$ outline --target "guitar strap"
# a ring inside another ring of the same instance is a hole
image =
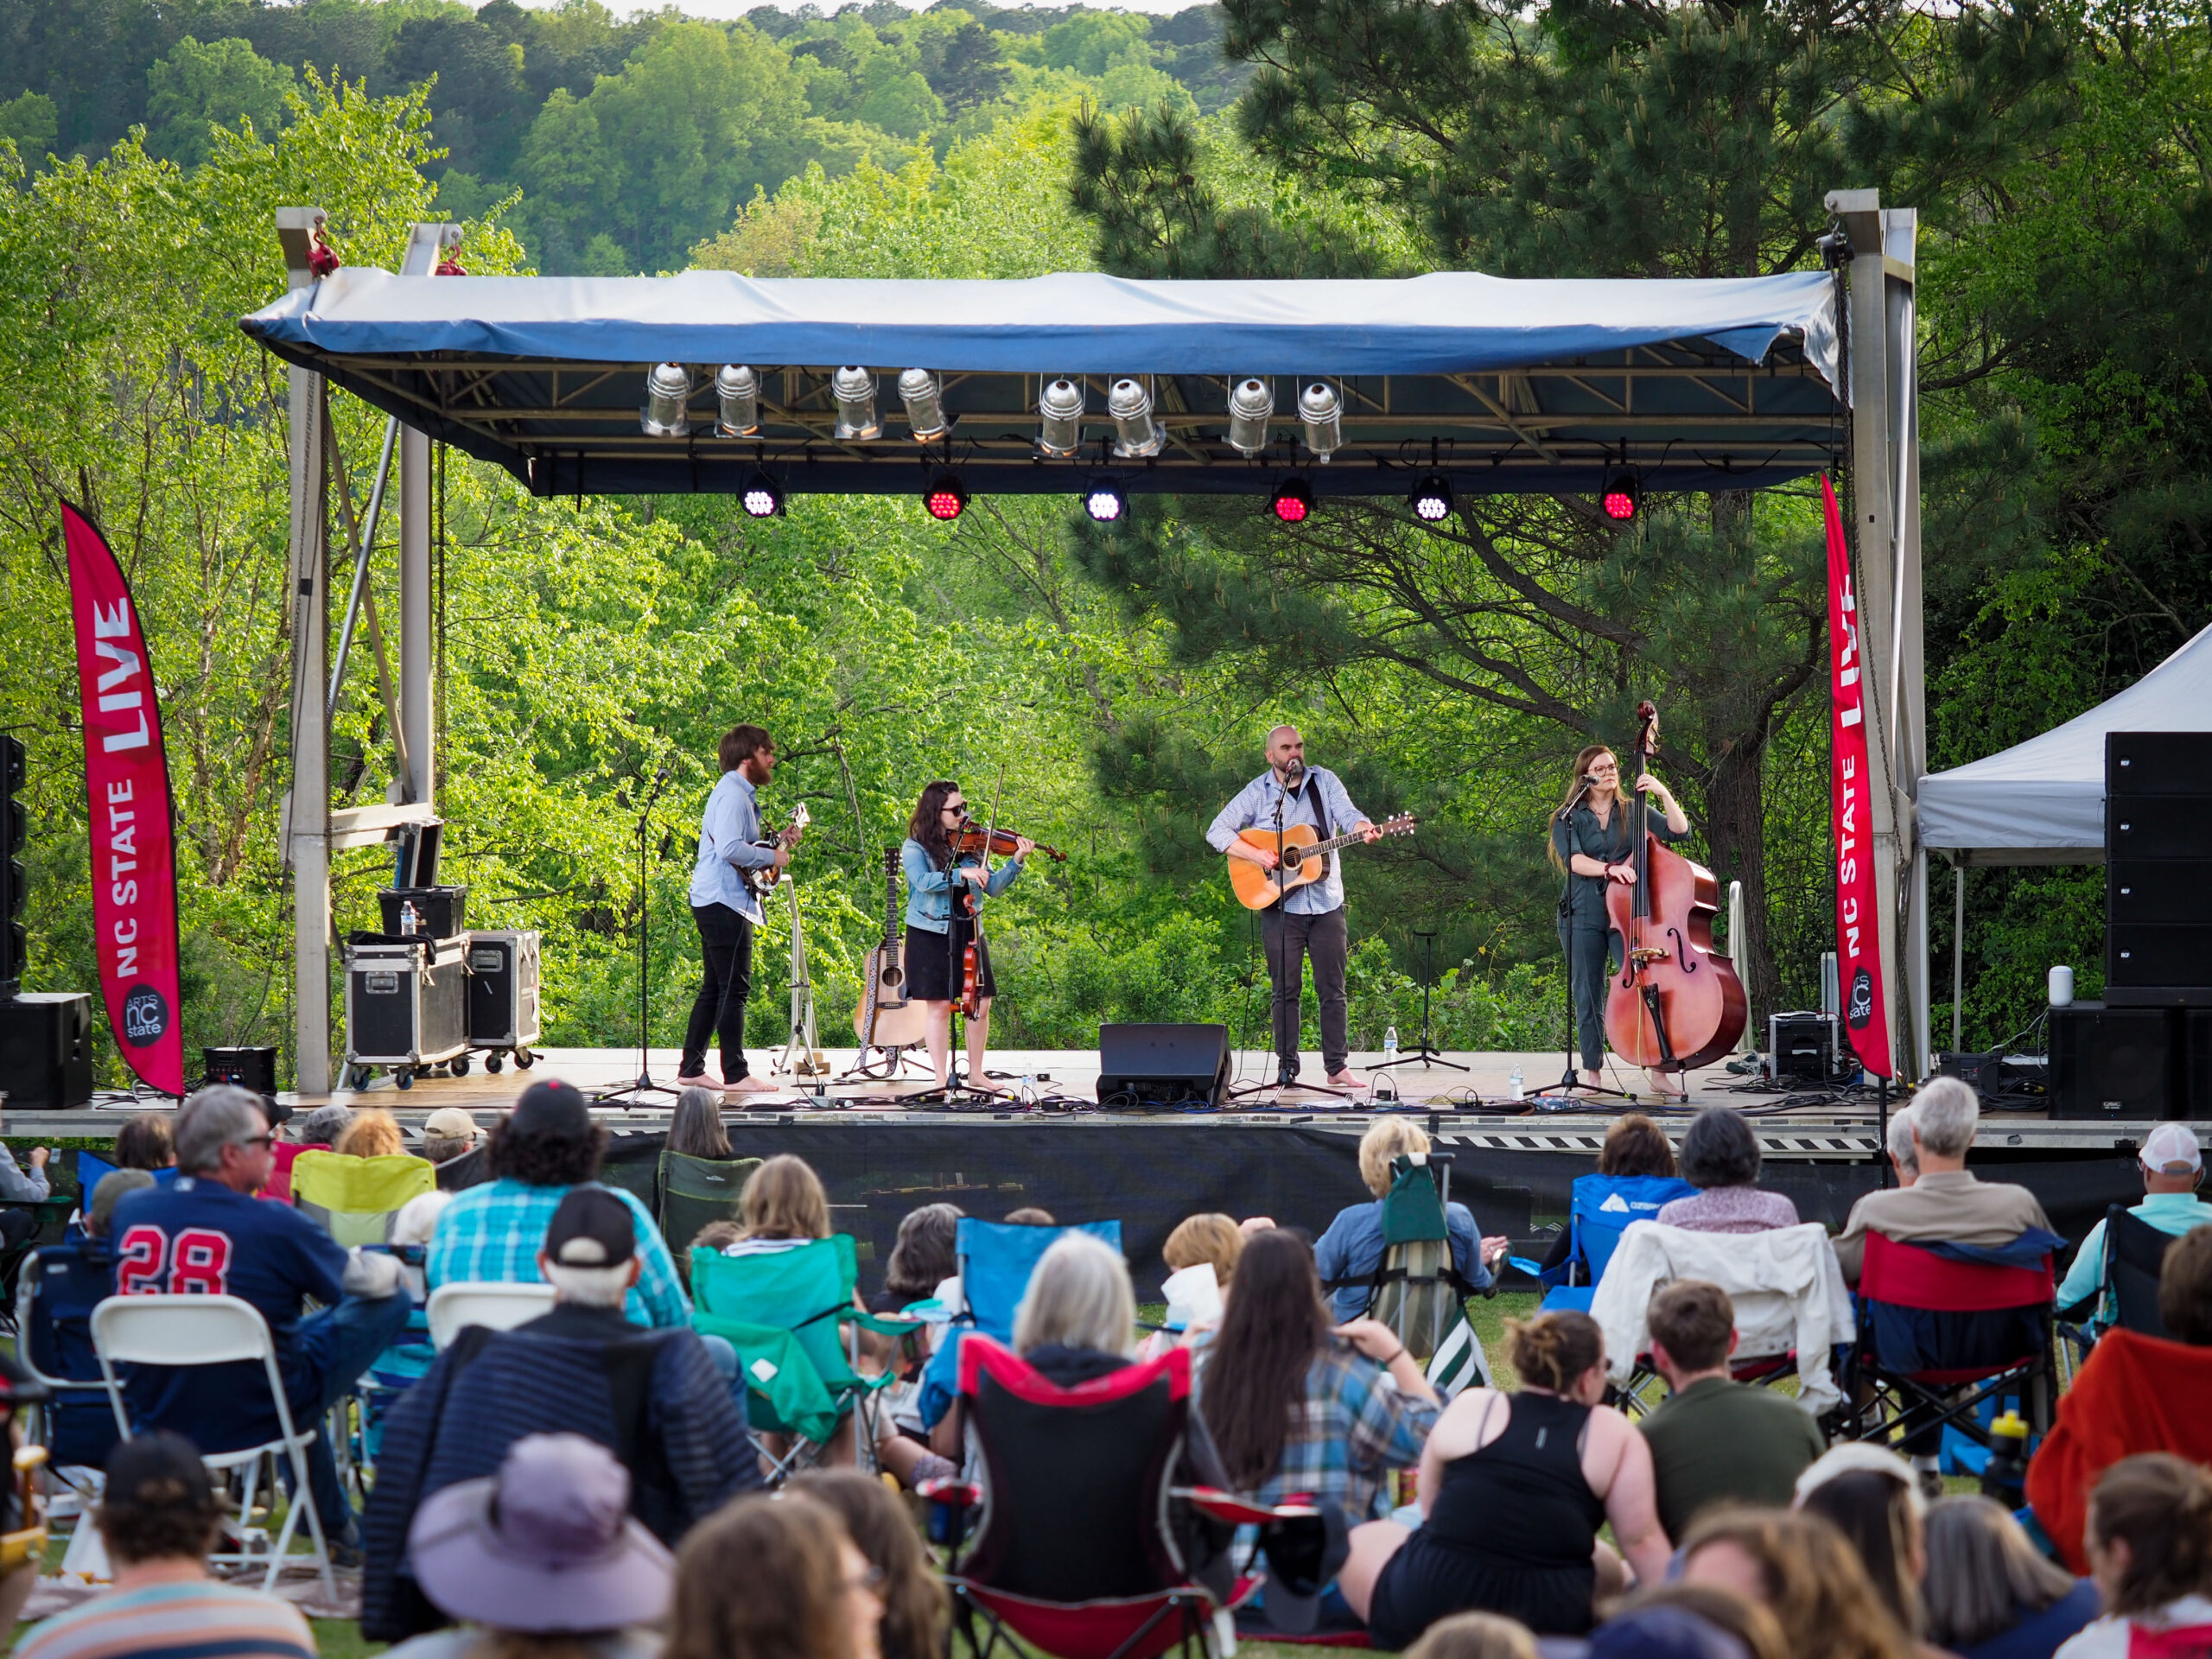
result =
[[[1329,774],[1322,768],[1308,768],[1305,782],[1312,791],[1311,798],[1319,838],[1325,841],[1334,837],[1325,799],[1325,792],[1320,788],[1319,780]]]

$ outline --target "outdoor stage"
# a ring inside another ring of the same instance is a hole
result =
[[[723,1118],[736,1156],[798,1153],[824,1177],[840,1227],[861,1239],[871,1283],[906,1212],[941,1199],[986,1217],[1034,1205],[1064,1220],[1119,1218],[1139,1285],[1156,1290],[1166,1234],[1191,1212],[1263,1215],[1319,1234],[1339,1208],[1364,1196],[1356,1166],[1357,1141],[1381,1110],[1416,1114],[1452,1162],[1452,1195],[1471,1206],[1482,1232],[1512,1237],[1516,1255],[1541,1256],[1566,1212],[1572,1179],[1592,1170],[1608,1122],[1624,1109],[1651,1109],[1678,1140],[1691,1111],[1608,1099],[1563,1110],[1506,1098],[1517,1065],[1531,1093],[1559,1079],[1560,1053],[1452,1053],[1467,1073],[1407,1065],[1396,1071],[1399,1103],[1268,1088],[1233,1101],[1220,1112],[1109,1113],[1096,1106],[1096,1051],[994,1052],[995,1081],[1027,1096],[956,1110],[921,1105],[929,1078],[831,1084],[825,1092],[728,1097]],[[1872,1090],[1786,1092],[1713,1067],[1692,1074],[1690,1107],[1726,1103],[1751,1115],[1766,1156],[1760,1185],[1790,1196],[1803,1217],[1841,1226],[1854,1198],[1883,1181],[1878,1101]],[[2051,1122],[2038,1114],[1985,1113],[1974,1162],[1987,1176],[2029,1185],[2062,1235],[2078,1240],[2113,1201],[2140,1197],[2133,1151],[2149,1124]],[[381,1076],[365,1090],[287,1102],[388,1107],[410,1129],[440,1106],[461,1106],[488,1125],[531,1081],[557,1077],[597,1096],[635,1079],[636,1050],[547,1049],[531,1071],[473,1069],[466,1077],[424,1077],[404,1092]],[[598,1108],[613,1137],[607,1176],[651,1200],[673,1092]],[[0,1130],[20,1149],[43,1137],[104,1137],[136,1107],[127,1096],[103,1096],[92,1111],[7,1114]],[[1272,1056],[1247,1052],[1234,1056],[1235,1077],[1252,1082],[1273,1075]],[[675,1077],[677,1052],[657,1049],[650,1057],[656,1080]],[[833,1077],[855,1058],[847,1051],[827,1051]],[[1641,1084],[1638,1073],[1616,1067],[1622,1087]],[[1319,1058],[1307,1055],[1302,1075],[1319,1078]]]

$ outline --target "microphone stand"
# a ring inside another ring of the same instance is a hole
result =
[[[639,1073],[633,1084],[596,1096],[600,1103],[641,1104],[635,1097],[651,1095],[678,1096],[680,1090],[658,1084],[651,1077],[649,1062],[649,929],[650,901],[647,888],[647,834],[650,817],[668,780],[669,770],[664,763],[656,775],[636,824],[638,891],[639,895]]]

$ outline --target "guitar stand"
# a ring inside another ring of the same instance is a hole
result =
[[[786,872],[779,883],[789,888],[791,902],[791,1007],[787,1040],[768,1069],[771,1076],[789,1071],[795,1080],[804,1079],[813,1084],[817,1094],[827,1082],[827,1065],[817,1068],[816,1058],[818,1046],[815,1007],[805,950],[796,885]]]
[[[834,1081],[843,1082],[855,1079],[898,1081],[909,1064],[920,1065],[926,1071],[926,1059],[916,1058],[913,1045],[868,1045],[860,1049],[853,1065],[837,1075]],[[870,1056],[880,1056],[880,1060]]]

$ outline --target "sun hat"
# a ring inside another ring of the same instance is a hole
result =
[[[668,1611],[673,1563],[667,1549],[628,1512],[629,1473],[607,1448],[579,1434],[561,1433],[525,1436],[510,1448],[496,1475],[448,1486],[423,1503],[409,1531],[408,1559],[418,1584],[430,1601],[450,1617],[524,1633],[592,1632],[655,1623]]]

